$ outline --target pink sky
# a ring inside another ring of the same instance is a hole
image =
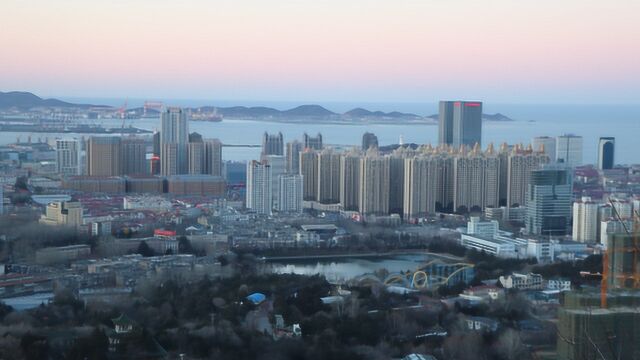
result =
[[[636,18],[640,11],[640,1],[464,0],[232,0],[173,0],[2,0],[0,7],[0,91],[25,90],[49,96],[246,99],[279,100],[435,101],[441,98],[473,98],[496,102],[640,102],[640,27]]]

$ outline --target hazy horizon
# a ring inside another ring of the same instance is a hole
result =
[[[640,103],[640,47],[640,31],[634,15],[640,12],[640,3],[629,0],[603,1],[507,1],[477,2],[470,0],[447,2],[401,0],[394,2],[356,0],[346,3],[335,0],[312,2],[285,0],[262,2],[256,0],[211,2],[196,0],[178,2],[142,0],[122,1],[30,1],[6,0],[0,8],[3,30],[0,34],[0,48],[12,50],[0,59],[0,75],[5,89],[24,89],[48,97],[215,99],[261,99],[265,101],[288,101],[292,99],[313,99],[318,102],[346,99],[350,102],[419,102],[425,99],[463,98],[480,99],[488,103],[556,103],[583,104]]]

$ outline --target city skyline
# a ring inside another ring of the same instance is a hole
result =
[[[4,4],[0,18],[7,30],[0,34],[0,47],[12,50],[12,56],[0,58],[0,73],[7,90],[31,90],[46,96],[201,99],[253,99],[269,101],[302,100],[397,101],[421,101],[425,99],[452,98],[482,99],[487,102],[528,103],[639,103],[633,94],[638,92],[640,50],[628,44],[640,43],[640,34],[632,14],[638,13],[640,5],[632,1],[596,2],[571,2],[560,7],[553,3],[500,1],[490,4],[467,1],[444,3],[405,1],[393,3],[377,2],[366,4],[367,12],[360,11],[365,5],[362,0],[343,4],[333,1],[310,3],[280,0],[266,4],[251,0],[242,4],[226,1],[210,4],[200,1],[176,3],[148,1],[84,3],[76,1],[24,3],[11,0]]]

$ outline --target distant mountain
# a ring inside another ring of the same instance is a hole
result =
[[[515,120],[507,116],[500,113],[492,114],[486,114],[482,113],[482,119],[485,121],[515,121]],[[437,114],[433,114],[426,117],[436,120],[440,119],[438,114]]]
[[[307,119],[322,120],[379,121],[398,120],[438,120],[437,114],[424,117],[413,113],[373,111],[362,108],[355,108],[342,114],[331,111],[319,105],[309,104],[286,110],[280,110],[263,106],[249,107],[243,106],[221,107],[207,106],[190,108],[186,108],[187,111],[216,112],[226,118],[238,119],[277,120],[302,120]],[[29,92],[14,92],[0,92],[0,109],[6,109],[15,108],[21,110],[26,110],[39,107],[50,107],[83,108],[96,107],[113,108],[108,106],[84,104],[76,104],[54,99],[43,99]],[[494,114],[482,114],[484,121],[512,121],[514,120],[500,113]],[[143,115],[143,107],[127,109],[128,113]],[[157,113],[154,109],[148,109],[146,113],[148,115]]]
[[[370,111],[366,109],[360,108],[356,108],[351,110],[344,113],[343,115],[350,118],[394,118],[417,119],[421,119],[422,117],[418,115],[410,113],[404,113],[395,111],[386,113],[381,111]]]
[[[289,117],[293,116],[306,117],[328,117],[337,115],[337,114],[319,105],[302,105],[292,109],[286,110],[282,112],[283,115]]]
[[[66,108],[79,107],[83,108],[92,106],[94,105],[82,104],[75,104],[55,99],[43,99],[29,92],[11,91],[13,92],[0,92],[0,109],[18,108],[23,110],[38,107],[68,107]]]
[[[500,113],[495,113],[497,114],[483,114],[483,118],[484,120],[493,121],[514,121],[514,119]]]

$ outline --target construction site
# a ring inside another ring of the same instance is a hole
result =
[[[632,229],[624,225],[624,233],[610,235],[607,241],[607,247],[603,254],[603,264],[601,288],[567,292],[564,297],[563,306],[559,311],[557,354],[558,360],[607,360],[640,359],[640,216],[636,210]],[[621,220],[618,214],[614,214]]]

